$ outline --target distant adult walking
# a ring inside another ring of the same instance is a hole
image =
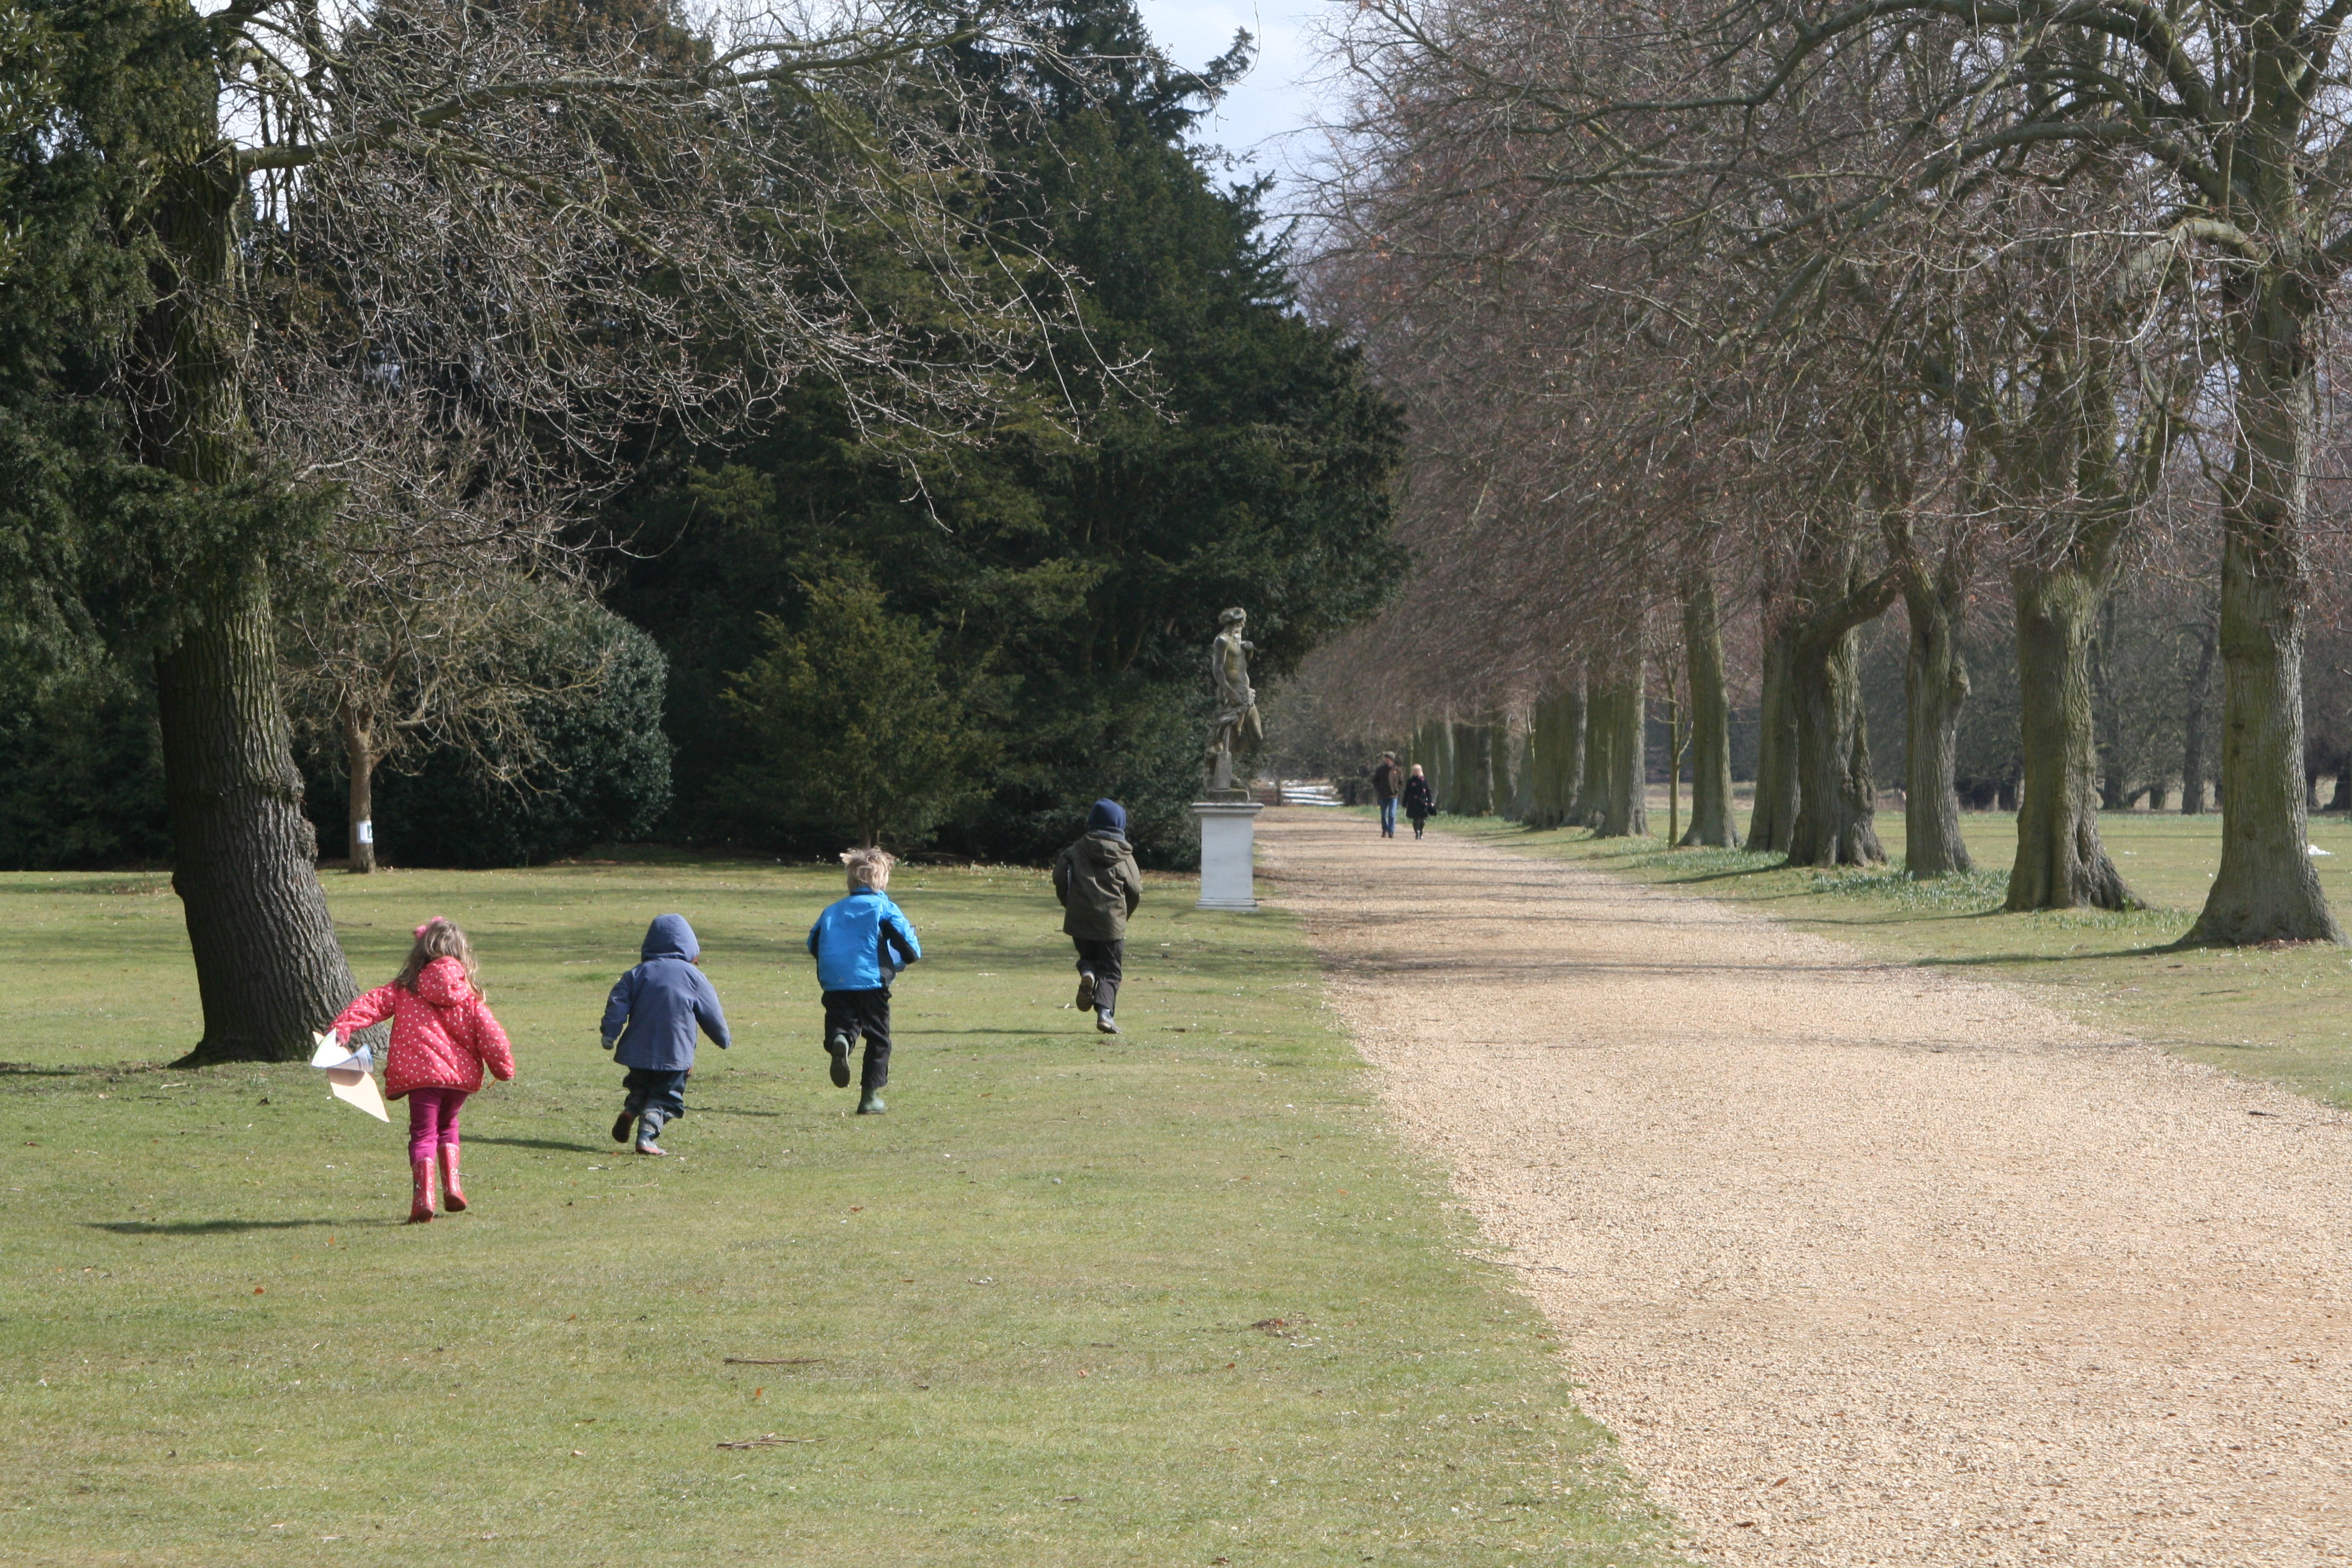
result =
[[[1063,929],[1076,943],[1079,977],[1076,1006],[1095,1011],[1097,1030],[1108,1035],[1121,1033],[1114,1017],[1118,986],[1123,973],[1123,952],[1127,921],[1140,901],[1140,873],[1125,837],[1126,815],[1118,802],[1099,798],[1090,809],[1087,833],[1064,850],[1053,867],[1054,888],[1066,910]]]
[[[1433,790],[1424,775],[1422,764],[1413,764],[1404,784],[1402,798],[1405,812],[1412,823],[1416,839],[1423,838],[1426,820],[1436,812]]]
[[[1402,774],[1393,752],[1384,752],[1370,776],[1380,809],[1381,833],[1382,837],[1394,838],[1398,802],[1402,787]]]

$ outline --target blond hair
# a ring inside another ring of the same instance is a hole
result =
[[[866,887],[880,890],[887,889],[895,858],[880,847],[857,847],[842,852],[841,858],[847,869],[847,885],[852,891]]]
[[[459,961],[469,986],[478,993],[480,989],[477,966],[468,941],[460,928],[445,917],[434,916],[415,930],[415,943],[411,952],[393,984],[414,994],[422,970],[436,959],[446,957]]]

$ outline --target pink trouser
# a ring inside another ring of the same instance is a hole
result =
[[[468,1093],[453,1088],[419,1088],[411,1090],[407,1097],[410,1117],[410,1159],[412,1163],[434,1160],[436,1149],[455,1151],[459,1145],[459,1113]]]

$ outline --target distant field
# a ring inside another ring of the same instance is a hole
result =
[[[1471,833],[1519,851],[1581,860],[1636,879],[1669,884],[1748,905],[1790,924],[1853,941],[1872,952],[1926,964],[1952,964],[2044,988],[2052,1003],[2118,1031],[2218,1066],[2281,1081],[2332,1103],[2352,1106],[2352,950],[2317,945],[2263,950],[2166,950],[2189,928],[2219,859],[2220,816],[2119,812],[2101,816],[2101,834],[2132,889],[2152,907],[2140,911],[2005,914],[1999,910],[2015,844],[2013,815],[1967,813],[1963,831],[1979,869],[1968,878],[1916,884],[1902,875],[1903,816],[1883,812],[1877,828],[1895,862],[1884,872],[1827,872],[1778,868],[1777,858],[1726,850],[1670,850],[1659,840],[1593,840],[1580,829],[1538,833],[1490,819],[1437,818],[1448,830]],[[2352,921],[2352,827],[2337,817],[2314,817],[2311,832],[2323,884],[2340,918]],[[1662,792],[1651,802],[1652,826],[1662,837],[1666,825]]]
[[[1465,1257],[1472,1238],[1436,1171],[1381,1131],[1362,1067],[1323,1005],[1320,979],[1288,919],[1194,912],[1186,879],[1153,879],[1116,1040],[1082,1028],[1052,895],[1038,872],[903,868],[895,889],[932,955],[899,986],[899,1057],[885,1119],[857,1119],[825,1080],[803,933],[838,874],[753,864],[630,864],[327,879],[339,926],[366,982],[389,976],[415,921],[443,912],[471,927],[522,1072],[465,1110],[471,1214],[408,1228],[401,1134],[340,1106],[304,1067],[158,1069],[195,1037],[195,1002],[177,905],[160,876],[0,876],[0,938],[12,1004],[0,1048],[0,1126],[11,1155],[0,1200],[0,1369],[11,1403],[0,1563],[54,1563],[991,1564],[1649,1564],[1668,1561],[1669,1531],[1614,1468],[1608,1437],[1579,1415],[1542,1320],[1500,1273]],[[739,1035],[733,1053],[706,1050],[665,1162],[627,1156],[607,1140],[618,1077],[594,1042],[602,998],[656,911],[692,917]]]

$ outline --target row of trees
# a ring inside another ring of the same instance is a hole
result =
[[[1760,716],[1752,846],[1819,866],[1879,861],[1859,634],[1899,603],[1905,624],[1906,861],[1916,877],[1965,868],[1955,749],[1970,695],[1969,624],[1982,596],[2004,590],[2014,647],[2021,826],[2009,907],[2120,906],[2132,899],[2096,833],[2102,784],[2093,654],[2119,573],[2154,555],[2210,555],[2221,699],[2214,768],[2222,783],[2222,864],[2192,940],[2341,939],[2305,855],[2306,634],[2330,564],[2312,476],[2330,468],[2330,299],[2352,255],[2352,129],[2343,122],[2343,5],[2255,5],[2220,0],[1948,5],[1927,0],[1821,7],[1728,0],[1641,10],[1543,0],[1367,0],[1333,39],[1358,93],[1323,185],[1318,301],[1363,336],[1413,414],[1407,527],[1420,566],[1402,605],[1334,659],[1379,727],[1398,734],[1429,715],[1533,711],[1538,777],[1577,777],[1576,809],[1614,832],[1639,830],[1620,772],[1652,686],[1686,715],[1697,790],[1689,842],[1728,841],[1727,629],[1752,617]],[[1652,640],[1681,644],[1672,676],[1645,675]]]
[[[1132,773],[1169,777],[1151,734],[1183,716],[1167,679],[1202,605],[1271,601],[1276,667],[1380,598],[1397,568],[1384,500],[1396,420],[1334,335],[1295,320],[1279,257],[1255,242],[1255,194],[1219,190],[1181,141],[1240,58],[1190,77],[1166,67],[1125,5],[939,6],[918,0],[695,16],[633,0],[559,5],[388,0],[326,12],[304,0],[5,0],[0,18],[0,583],[7,676],[68,728],[76,681],[115,720],[86,750],[135,752],[136,709],[152,704],[165,826],[205,1011],[197,1059],[293,1054],[352,992],[317,879],[308,784],[333,784],[355,866],[404,769],[461,770],[482,787],[599,769],[637,780],[604,818],[660,811],[670,743],[641,721],[650,691],[686,716],[678,808],[711,837],[925,830],[956,814],[1036,828],[1051,796],[1119,770],[1100,750],[1124,726]],[[896,731],[849,727],[841,703],[864,680]],[[845,626],[889,667],[840,661]]]

